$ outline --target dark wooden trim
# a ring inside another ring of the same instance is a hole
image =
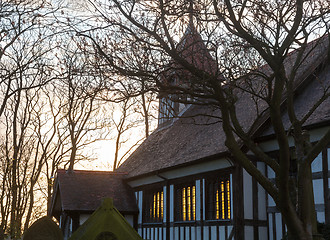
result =
[[[269,196],[266,190],[265,189],[266,201],[266,208],[265,212],[266,211],[267,227],[267,235],[269,239],[270,237],[269,221],[269,214],[267,210],[268,204],[268,200],[269,200],[268,198]],[[269,169],[268,165],[265,164],[265,175],[268,179],[268,169]]]
[[[244,222],[245,226],[254,226],[258,228],[259,227],[266,227],[268,224],[267,220],[259,220],[249,219],[245,219]]]
[[[329,126],[330,121],[328,120],[324,120],[326,121],[323,121],[308,125],[303,127],[304,130],[311,130],[315,129]],[[255,142],[259,143],[268,142],[266,141],[276,140],[276,138],[274,134],[269,134],[271,135],[263,136],[255,138]]]
[[[204,196],[205,186],[205,181],[206,180],[202,179],[200,181],[200,213],[201,229],[200,227],[201,231],[201,240],[204,240],[204,231],[203,222],[205,219],[203,218],[203,214],[205,210],[204,205],[205,200]]]
[[[235,235],[235,239],[244,239],[244,205],[243,184],[243,171],[242,167],[238,166],[236,166],[233,176],[233,185],[232,183],[233,189],[233,207],[234,205],[233,214],[235,232],[234,237]]]
[[[258,221],[259,219],[258,215],[259,211],[258,200],[258,187],[257,182],[255,178],[252,178],[252,188],[253,206],[253,219],[254,221]],[[254,240],[258,240],[259,238],[259,227],[257,225],[253,225]]]
[[[165,227],[165,223],[141,223],[143,224],[138,224],[138,227],[141,228],[154,228],[161,227]]]
[[[280,213],[280,212],[276,206],[268,206],[267,208],[267,212],[270,213]],[[324,204],[315,204],[315,208],[316,212],[323,212],[325,208]]]
[[[133,181],[137,179],[141,179],[142,178],[160,174],[165,172],[177,169],[188,166],[190,166],[208,161],[218,160],[222,158],[228,158],[232,155],[228,152],[224,152],[220,153],[209,156],[195,160],[181,164],[158,170],[153,171],[143,174],[135,176],[129,177],[124,178],[124,181],[127,182]]]
[[[272,216],[272,221],[273,225],[272,223],[273,227],[272,225],[273,231],[273,239],[277,239],[276,236],[276,221],[275,214],[273,211]]]
[[[282,229],[282,236],[285,236],[286,233],[284,220],[282,215],[281,213],[281,217]]]
[[[201,179],[207,178],[212,175],[216,176],[233,174],[234,168],[235,167],[226,167],[228,168],[218,169],[213,171],[201,173],[194,174],[187,176],[170,179],[164,179],[155,183],[146,184],[142,186],[134,187],[134,191],[144,191],[156,188],[161,186],[165,186],[166,184],[167,183],[174,186],[198,180],[203,180]],[[161,176],[158,173],[158,177]]]
[[[326,224],[330,224],[330,209],[329,190],[329,185],[328,180],[329,174],[328,157],[328,148],[326,148],[326,149],[322,151],[322,161],[323,179],[324,200],[325,214],[325,222]]]
[[[170,240],[170,224],[169,226],[170,220],[170,202],[171,196],[170,189],[170,185],[167,180],[166,185],[166,240]]]
[[[267,206],[267,213],[280,213],[280,212],[276,206]]]
[[[229,220],[218,221],[216,220],[212,221],[214,220],[207,220],[209,221],[204,221],[203,224],[205,226],[231,226],[233,225],[233,221]]]

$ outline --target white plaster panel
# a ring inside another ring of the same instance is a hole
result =
[[[190,240],[191,238],[189,228],[191,228],[187,226],[186,228],[185,226],[185,238],[186,240]]]
[[[141,191],[138,192],[139,196],[138,200],[139,198],[138,206],[139,210],[138,221],[139,224],[142,224],[142,212],[143,196],[143,192]]]
[[[206,226],[202,227],[204,228],[203,231],[203,239],[210,239],[209,236],[209,229],[207,228],[210,228]]]
[[[267,220],[267,212],[266,201],[267,203],[266,196],[266,192],[263,187],[259,184],[257,184],[258,190],[258,219],[261,220]]]
[[[158,231],[159,229],[158,228],[154,228],[155,233],[154,234],[154,235],[155,238],[153,239],[158,240]]]
[[[273,221],[272,214],[268,214],[269,220],[269,240],[274,240],[273,237]]]
[[[268,167],[267,168],[267,175],[269,179],[271,179],[275,178],[275,173],[272,168]]]
[[[134,221],[134,216],[132,215],[124,215],[125,218],[129,224],[133,227]]]
[[[171,179],[188,176],[206,172],[222,169],[230,167],[233,165],[228,159],[224,158],[220,159],[214,160],[200,163],[188,166],[186,166],[172,170],[166,171],[159,174],[160,176],[155,175],[142,178],[130,181],[127,183],[132,187],[136,187],[154,183],[161,182],[164,180],[163,178]]]
[[[144,228],[143,231],[143,235],[141,235],[140,231],[139,233],[141,237],[142,236],[144,238],[146,238],[146,228]],[[141,228],[138,229],[141,230]]]
[[[267,216],[266,201],[266,192],[263,187],[259,184],[257,184],[258,192],[258,219],[261,220],[267,220]],[[258,162],[257,165],[258,169],[264,174],[265,174],[266,168],[264,163]]]
[[[320,153],[314,160],[311,165],[312,169],[312,172],[321,172],[322,170],[322,153]]]
[[[328,165],[328,169],[330,170],[330,148],[327,149]]]
[[[174,222],[174,185],[170,185],[170,195],[169,193],[170,197],[170,222]]]
[[[196,180],[196,219],[197,221],[201,220],[201,210],[200,212],[201,206],[201,193],[200,195],[201,191],[200,192],[201,188],[201,182],[200,180]]]
[[[179,239],[179,227],[175,227],[175,238],[173,239]]]
[[[268,196],[268,206],[272,207],[275,206],[276,206],[276,205],[273,199],[269,194]]]
[[[227,237],[228,239],[230,235],[232,230],[233,230],[233,226],[228,226],[228,230]],[[234,236],[234,235],[233,234],[233,236]]]
[[[325,214],[322,210],[322,212],[317,212],[317,221],[321,223],[325,223]]]
[[[166,228],[163,228],[163,239],[166,239]]]
[[[147,235],[147,239],[150,239],[150,230],[151,232],[150,228],[146,228],[147,233],[146,237]]]
[[[191,240],[195,240],[196,238],[196,228],[195,227],[191,227],[191,234],[190,238]]]
[[[170,239],[175,239],[174,230],[174,229],[172,226],[170,229]]]
[[[266,168],[264,163],[262,162],[257,162],[257,167],[262,174],[265,175]]]
[[[150,239],[153,240],[154,240],[154,233],[155,229],[154,228],[150,228]]]
[[[183,239],[181,240],[185,239],[184,231],[184,227],[180,227],[180,239]]]
[[[276,213],[275,215],[276,229],[276,238],[280,240],[281,238],[282,240],[282,222],[281,215],[280,213]]]
[[[90,214],[80,214],[79,220],[79,224],[81,225],[92,215]]]
[[[204,162],[197,164],[176,169],[165,172],[162,172],[161,175],[162,176],[168,179],[172,179],[175,178],[188,176],[206,172],[222,169],[227,168],[232,166],[232,163],[227,159],[223,158],[221,159]]]
[[[322,127],[324,128],[320,128],[309,131],[310,136],[310,140],[311,142],[315,142],[319,140],[320,138],[324,136],[324,134],[330,127]],[[259,146],[263,151],[267,152],[277,150],[279,149],[278,144],[276,141],[277,140],[271,140],[269,141],[263,142],[259,144]],[[289,137],[288,139],[289,145],[290,147],[294,146],[294,141],[292,137]]]
[[[212,240],[216,240],[217,233],[217,229],[218,230],[216,226],[211,226],[211,237],[208,239]]]
[[[315,142],[321,139],[330,127],[326,126],[327,127],[324,127],[316,129],[309,131],[310,136],[310,140],[311,142]]]
[[[155,175],[154,176],[150,176],[138,179],[128,182],[129,185],[134,188],[135,187],[137,187],[149,184],[160,182],[164,181],[164,179],[159,177]]]
[[[323,179],[315,179],[317,180],[313,180],[313,188],[315,204],[323,204],[324,202],[323,184]]]
[[[205,203],[206,199],[205,201],[206,197],[206,194],[205,187],[206,189],[205,184],[205,179],[202,180],[203,195],[203,220],[207,219],[206,218],[205,212],[206,206],[206,201]]]
[[[259,227],[259,238],[260,240],[265,239],[267,239],[267,233],[268,235],[267,228],[268,227]]]
[[[245,226],[244,229],[244,238],[247,239],[254,239],[254,234],[253,227],[251,226]]]
[[[220,226],[219,229],[219,234],[220,240],[225,240],[226,239],[225,232],[225,227],[224,226]]]
[[[253,217],[253,205],[252,186],[252,178],[243,168],[243,185],[244,203],[244,218],[247,219],[252,219]]]
[[[201,231],[201,227],[199,226],[197,227],[196,228],[196,240],[202,239]]]

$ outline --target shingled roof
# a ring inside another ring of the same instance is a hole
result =
[[[201,105],[196,105],[190,107],[186,112],[169,127],[158,129],[150,135],[130,157],[120,166],[119,171],[123,171],[128,173],[127,178],[133,178],[155,173],[188,164],[208,158],[230,155],[225,145],[225,135],[222,129],[220,118],[220,111],[213,106]],[[324,38],[321,42],[317,41],[310,43],[308,47],[313,51],[299,68],[296,75],[297,90],[295,104],[298,115],[301,116],[316,102],[322,94],[325,86],[330,86],[330,71],[329,66],[321,68],[322,72],[317,72],[318,67],[327,59],[328,38]],[[256,107],[251,96],[245,92],[241,94],[236,105],[238,119],[245,130],[250,128],[256,117]],[[329,123],[330,119],[330,99],[328,98],[307,120],[306,125],[313,125],[323,122]],[[286,67],[290,69],[296,56],[294,53],[289,55],[286,61]],[[264,136],[273,134],[271,126],[263,126],[264,131],[260,133]],[[259,105],[262,111],[266,107],[266,103],[260,102]],[[283,116],[287,129],[290,124],[285,115]],[[264,65],[264,71],[267,71],[268,67]]]
[[[55,216],[55,212],[64,211],[79,211],[94,212],[101,204],[103,198],[112,198],[114,202],[114,206],[122,213],[137,213],[138,209],[136,203],[134,194],[128,185],[123,182],[123,178],[127,175],[125,173],[115,172],[92,171],[80,170],[75,170],[72,172],[68,172],[62,169],[57,171],[57,176],[55,184],[55,190],[53,198],[54,199],[52,211]]]

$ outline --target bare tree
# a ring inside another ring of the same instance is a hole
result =
[[[44,41],[51,33],[47,32],[46,27],[49,23],[46,19],[47,17],[56,11],[56,9],[52,9],[47,1],[39,1],[38,3],[32,0],[23,0],[19,1],[3,1],[0,5],[0,21],[1,25],[0,38],[0,90],[2,93],[0,99],[0,117],[3,113],[8,99],[18,91],[24,89],[36,88],[46,83],[44,82],[33,81],[35,82],[24,83],[19,90],[13,81],[15,73],[21,70],[18,67],[23,68],[30,64],[42,54],[45,54],[45,49],[41,52],[30,47],[34,43],[37,41]],[[35,56],[29,58],[20,66],[13,66],[8,63],[12,57],[13,52],[18,51],[17,47],[24,38],[29,39],[30,44],[29,48],[24,49],[27,51],[34,51]]]
[[[88,158],[81,150],[85,146],[102,138],[102,133],[105,134],[105,128],[108,123],[106,118],[99,118],[101,113],[101,102],[97,97],[99,93],[103,90],[102,84],[99,80],[97,74],[90,72],[92,65],[88,65],[90,56],[82,54],[77,48],[72,51],[70,46],[65,50],[67,50],[61,61],[62,63],[63,76],[56,86],[56,92],[61,99],[66,99],[62,102],[63,122],[61,128],[69,133],[70,151],[69,150],[68,163],[69,165],[68,170],[72,172],[75,162],[83,159],[87,160]]]
[[[93,31],[78,31],[90,41],[107,63],[111,72],[128,78],[120,83],[132,91],[136,82],[145,81],[151,89],[156,88],[168,93],[188,95],[197,104],[206,104],[216,106],[221,112],[221,120],[223,129],[226,135],[226,144],[234,160],[253,176],[274,200],[281,212],[288,229],[289,236],[293,239],[318,239],[312,185],[311,164],[315,158],[329,142],[330,131],[325,132],[319,142],[312,145],[303,127],[309,117],[322,102],[329,97],[329,86],[324,86],[324,94],[303,117],[298,117],[294,107],[294,92],[301,76],[299,70],[308,58],[313,58],[312,52],[318,51],[319,57],[316,61],[322,61],[327,58],[326,52],[322,55],[317,46],[329,49],[326,37],[321,38],[312,45],[307,44],[315,37],[322,37],[329,29],[329,1],[303,1],[299,0],[273,1],[248,0],[243,2],[234,0],[214,1],[207,0],[195,2],[191,1],[113,1],[105,3],[100,1],[91,3],[98,12],[99,25],[93,27]],[[276,160],[264,153],[253,139],[263,119],[269,119],[272,123],[279,148],[279,156]],[[283,105],[285,98],[286,110],[291,124],[290,131],[294,140],[295,154],[297,158],[297,182],[294,187],[298,197],[294,200],[291,193],[290,158],[290,149],[288,132],[282,119]],[[241,122],[238,105],[243,100],[253,100],[256,114],[251,120],[253,124],[247,128]],[[275,184],[260,172],[250,159],[248,152],[252,153],[257,160],[263,162],[275,172],[276,178]],[[185,31],[193,37],[189,40],[178,41],[178,37],[183,36]],[[139,49],[145,49],[145,54],[139,59],[134,57]],[[147,57],[150,64],[144,66],[141,62],[143,57]]]
[[[125,158],[129,152],[137,146],[145,137],[135,136],[139,139],[134,139],[132,144],[124,154],[120,154],[120,150],[122,150],[122,145],[126,143],[130,139],[132,143],[132,138],[134,138],[130,132],[141,123],[137,117],[136,113],[133,108],[136,107],[136,99],[132,98],[126,98],[124,101],[114,104],[114,109],[111,115],[112,124],[115,132],[114,141],[115,139],[115,148],[113,166],[113,170],[117,169]]]

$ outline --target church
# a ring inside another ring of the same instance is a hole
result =
[[[203,240],[256,239],[281,240],[287,229],[273,200],[249,173],[231,159],[231,155],[225,145],[225,134],[220,123],[211,120],[220,116],[220,111],[211,106],[177,103],[172,95],[161,94],[159,98],[159,118],[158,127],[115,172],[76,171],[69,173],[59,169],[55,183],[52,204],[49,214],[58,219],[67,239],[88,217],[101,203],[102,198],[109,197],[114,198],[114,205],[138,232],[143,239],[158,240]],[[330,87],[330,69],[327,53],[329,46],[328,37],[318,41],[308,43],[313,52],[296,73],[301,84],[295,90],[295,110],[299,116],[303,116],[310,107],[319,100],[323,93],[322,84]],[[330,158],[330,144],[312,162],[313,181],[315,204],[318,222],[330,224],[329,170]],[[330,127],[330,98],[327,98],[307,120],[304,128],[309,131],[311,142],[317,142]],[[272,126],[268,124],[254,139],[265,153],[276,157],[278,149]],[[200,35],[190,28],[183,37],[181,47],[196,52],[190,48],[196,48],[203,52],[208,50],[202,43]],[[244,119],[243,126],[248,128],[253,122],[255,111],[248,100],[243,99],[237,103],[240,119]],[[253,161],[259,170],[271,180],[275,182],[275,173],[263,162]],[[203,67],[203,61],[208,61],[212,56],[201,53],[202,59],[196,63]],[[283,118],[287,127],[290,123],[288,117],[284,113]],[[207,64],[211,72],[213,64]],[[288,57],[295,58],[294,53]]]

